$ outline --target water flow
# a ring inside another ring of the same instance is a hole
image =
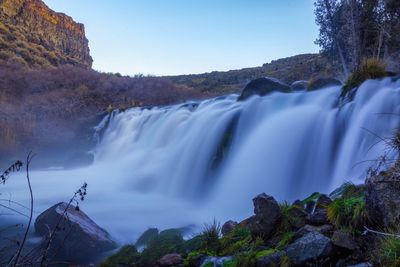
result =
[[[252,197],[263,191],[274,196],[280,201],[290,201],[305,197],[314,191],[329,192],[346,181],[360,183],[364,181],[366,170],[370,165],[367,160],[375,159],[383,153],[386,145],[378,139],[391,136],[400,121],[400,105],[400,82],[392,82],[387,79],[382,81],[369,81],[363,84],[353,100],[347,104],[339,105],[340,87],[333,87],[313,92],[274,93],[265,97],[256,96],[244,102],[237,102],[235,95],[208,100],[202,102],[147,109],[135,108],[119,113],[115,112],[101,123],[99,143],[95,150],[95,163],[90,167],[78,170],[53,172],[38,172],[33,174],[37,198],[37,210],[41,211],[68,195],[66,189],[71,190],[85,179],[89,185],[89,197],[83,208],[96,221],[121,240],[132,240],[144,229],[151,226],[168,227],[194,223],[200,224],[210,221],[215,217],[219,220],[232,219],[240,220],[252,214]],[[10,188],[16,190],[21,182],[15,182]]]

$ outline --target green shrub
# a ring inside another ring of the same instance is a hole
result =
[[[360,67],[353,71],[342,90],[342,96],[345,96],[350,90],[359,86],[365,81],[369,79],[378,79],[387,76],[386,70],[385,69],[385,65],[377,59],[366,59],[361,65]]]
[[[206,251],[218,252],[219,251],[221,246],[220,242],[220,238],[221,228],[220,224],[215,220],[210,224],[206,224],[204,225],[202,233],[200,235],[201,245],[201,249],[205,250]]]
[[[117,253],[107,258],[104,262],[99,265],[102,267],[114,267],[123,265],[124,266],[133,266],[138,260],[140,256],[140,255],[136,249],[136,247],[131,245],[127,245],[123,247],[122,247]]]
[[[330,222],[339,228],[343,227],[355,231],[366,225],[369,221],[368,216],[366,209],[364,196],[357,196],[353,197],[340,198],[336,199],[328,206],[327,211],[328,218]]]
[[[400,238],[395,236],[387,236],[380,241],[377,252],[377,258],[380,260],[379,265],[384,266],[392,267],[396,267],[400,266]]]
[[[239,226],[237,226],[228,234],[224,236],[221,240],[222,255],[230,255],[244,251],[248,250],[250,248],[252,241],[251,232],[246,228]]]

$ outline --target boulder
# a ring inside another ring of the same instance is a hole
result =
[[[305,235],[291,244],[286,247],[285,251],[290,261],[294,265],[304,265],[309,262],[316,262],[320,259],[324,257],[328,257],[332,252],[332,248],[333,248],[331,240],[327,237],[317,232],[312,232]]]
[[[316,207],[319,208],[327,208],[329,204],[333,203],[332,202],[332,199],[328,196],[324,194],[321,194],[317,200]]]
[[[306,224],[306,220],[307,214],[303,208],[299,206],[293,205],[288,211],[287,217],[289,225],[294,229],[296,230],[301,228],[302,227]]]
[[[320,226],[306,225],[299,229],[295,234],[295,238],[299,238],[309,233],[313,232],[317,232],[324,235],[328,234],[333,230],[333,226],[328,224]]]
[[[254,210],[255,216],[253,217],[248,226],[253,236],[257,236],[268,237],[273,231],[281,219],[282,215],[280,208],[277,202],[273,197],[263,193],[253,198]]]
[[[344,231],[338,230],[334,232],[331,239],[333,244],[334,245],[340,248],[342,248],[351,251],[357,250],[359,248],[357,244],[350,233]]]
[[[308,224],[315,225],[321,225],[328,224],[329,220],[328,222],[327,211],[324,209],[317,209],[311,214],[307,215],[306,219]]]
[[[257,267],[266,267],[275,266],[279,266],[282,258],[283,257],[286,255],[285,252],[281,251],[277,251],[277,252],[271,254],[260,258],[257,261]]]
[[[398,226],[400,223],[400,176],[397,175],[399,166],[395,165],[390,171],[380,173],[380,174],[369,178],[366,182],[366,207],[370,218],[379,226],[383,228],[388,228]]]
[[[183,259],[181,255],[176,253],[171,253],[173,254],[168,254],[163,256],[158,262],[158,265],[161,267],[169,267],[176,266],[183,263]]]
[[[225,222],[222,227],[221,230],[222,235],[226,235],[230,233],[238,224],[237,222],[230,220],[226,222]]]
[[[254,80],[247,84],[245,88],[243,90],[238,100],[242,101],[245,100],[254,95],[258,95],[263,96],[275,91],[282,92],[290,92],[291,90],[289,86],[278,80],[274,78],[270,78],[267,77],[263,78],[259,78]]]
[[[297,91],[305,91],[307,89],[309,82],[304,80],[299,80],[301,81],[296,81],[292,83],[290,87],[292,89],[290,90]]]
[[[135,246],[139,247],[146,246],[151,239],[157,237],[159,233],[159,230],[156,228],[149,228],[139,237],[135,244]]]
[[[34,224],[36,233],[42,236],[43,240],[41,246],[46,247],[50,232],[55,236],[51,244],[48,255],[48,259],[56,255],[58,260],[66,260],[78,263],[83,263],[104,252],[116,248],[116,243],[111,239],[110,235],[93,221],[83,212],[72,205],[68,206],[67,203],[62,202],[53,206],[42,213],[38,216]]]
[[[370,263],[368,262],[362,262],[364,263],[360,263],[353,265],[349,265],[346,267],[371,267],[374,266]]]
[[[336,79],[332,78],[319,78],[310,82],[308,86],[307,91],[314,91],[320,89],[321,89],[332,86],[342,86],[342,82]]]

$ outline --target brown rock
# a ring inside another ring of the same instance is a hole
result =
[[[221,230],[222,235],[226,235],[230,233],[238,224],[237,222],[230,220],[226,222],[225,222],[222,227]]]
[[[168,254],[163,256],[158,262],[159,266],[163,267],[167,267],[174,266],[181,264],[183,261],[183,260],[180,254],[174,253],[172,254]]]

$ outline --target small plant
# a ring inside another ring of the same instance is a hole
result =
[[[214,219],[214,221],[210,224],[206,224],[204,225],[202,233],[200,234],[201,246],[202,249],[208,251],[218,252],[220,250],[221,242],[220,244],[221,227],[219,223]]]
[[[345,96],[350,90],[359,86],[365,81],[369,79],[378,79],[387,76],[385,69],[385,65],[377,59],[367,59],[363,61],[360,67],[351,74],[342,90],[342,96]]]
[[[377,258],[378,258],[380,262],[379,263],[381,266],[396,267],[400,266],[400,236],[393,235],[389,235],[385,237],[380,241],[377,251]]]

